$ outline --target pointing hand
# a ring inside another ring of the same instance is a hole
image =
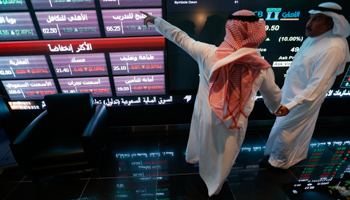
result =
[[[145,15],[146,15],[146,18],[144,18],[143,24],[147,26],[148,28],[148,23],[154,24],[155,17],[145,12],[141,11],[140,12]]]

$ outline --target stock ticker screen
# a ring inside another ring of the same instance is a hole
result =
[[[158,17],[162,17],[183,30],[190,36],[199,41],[217,45],[221,43],[225,34],[226,17],[236,11],[242,9],[252,10],[260,19],[266,21],[267,39],[258,47],[262,55],[272,66],[276,77],[276,83],[282,88],[285,75],[296,53],[305,39],[305,25],[309,17],[307,10],[321,2],[311,0],[287,2],[276,1],[228,0],[200,0],[194,1],[153,0],[0,0],[0,68],[1,94],[10,98],[9,104],[12,109],[41,109],[45,107],[43,99],[46,94],[88,92],[94,97],[94,102],[108,106],[133,106],[179,104],[193,104],[198,84],[198,67],[194,60],[178,47],[167,40],[156,31],[154,25],[143,26],[145,16],[139,12],[144,11]],[[334,98],[343,98],[350,97],[350,71],[347,65],[345,73],[338,77],[333,87],[326,96]],[[339,1],[345,11],[350,7]]]

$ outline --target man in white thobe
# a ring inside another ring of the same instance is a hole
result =
[[[342,9],[338,4],[331,2],[326,2],[309,11],[311,15],[306,27],[306,34],[308,37],[304,42],[295,57],[288,71],[282,90],[282,106],[276,114],[277,118],[271,131],[266,145],[265,154],[267,157],[260,162],[260,167],[275,169],[275,168],[286,169],[294,165],[307,157],[309,146],[314,130],[321,105],[325,98],[327,93],[333,84],[337,75],[341,74],[344,70],[346,63],[350,61],[349,48],[346,38],[350,33],[350,25],[341,13]],[[289,114],[279,118],[279,114]]]
[[[257,47],[266,37],[265,22],[260,20],[251,11],[241,10],[229,16],[226,26],[226,35],[224,41],[219,47],[194,40],[181,30],[162,19],[142,12],[146,17],[143,22],[146,26],[148,22],[154,23],[157,31],[184,50],[198,63],[200,79],[191,122],[190,133],[186,153],[186,162],[194,164],[199,163],[199,172],[208,189],[208,196],[219,195],[222,187],[231,170],[242,145],[247,127],[247,119],[253,108],[257,91],[261,92],[265,103],[271,113],[275,113],[280,105],[281,91],[274,81],[274,74],[269,64],[261,57]]]

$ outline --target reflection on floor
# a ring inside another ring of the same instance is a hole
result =
[[[89,199],[144,199],[163,200],[208,199],[206,187],[198,175],[198,165],[186,164],[184,154],[187,143],[188,129],[175,132],[154,132],[150,134],[136,134],[130,137],[112,137],[104,155],[99,170],[93,170],[73,175],[53,179],[39,186],[32,183],[16,165],[9,167],[11,154],[1,145],[0,174],[0,199]],[[305,160],[283,173],[272,172],[258,167],[259,160],[263,158],[264,147],[269,133],[269,128],[249,128],[244,144],[228,179],[228,194],[221,199],[233,199],[231,191],[237,200],[267,199],[272,200],[297,199],[326,199],[344,199],[337,190],[328,186],[342,186],[350,183],[346,172],[350,172],[350,146],[349,125],[330,127],[317,127],[309,149],[309,155]]]

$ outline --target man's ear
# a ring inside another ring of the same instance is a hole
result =
[[[328,21],[327,19],[326,25],[328,29],[329,30],[333,28],[334,24],[333,20],[331,17]]]

